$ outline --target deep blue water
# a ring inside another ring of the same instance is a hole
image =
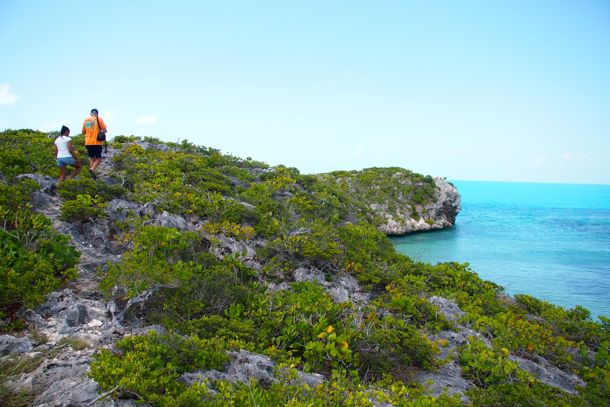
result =
[[[610,316],[610,185],[588,185],[454,181],[462,197],[462,209],[453,228],[448,230],[415,234],[392,239],[398,251],[416,260],[434,263],[445,261],[468,262],[479,276],[502,285],[508,294],[525,293],[567,308],[582,305],[590,310],[593,318],[599,315]]]

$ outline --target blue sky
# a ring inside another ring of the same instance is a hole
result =
[[[610,3],[606,0],[559,1],[209,1],[107,1],[103,2],[0,0],[0,127],[57,130],[64,124],[77,133],[91,108],[98,107],[112,134],[148,135],[172,142],[184,139],[236,155],[299,168],[304,173],[382,166],[401,166],[421,173],[463,180],[529,181],[610,184]]]

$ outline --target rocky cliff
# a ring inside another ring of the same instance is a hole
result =
[[[422,176],[401,168],[371,168],[360,171],[341,171],[320,175],[326,181],[335,183],[353,199],[360,204],[371,210],[375,217],[374,221],[381,232],[389,235],[402,235],[415,232],[449,228],[455,224],[456,218],[461,208],[461,201],[459,193],[453,184],[440,177]]]
[[[436,188],[433,199],[425,204],[416,205],[415,208],[398,204],[394,211],[390,210],[388,203],[371,203],[370,206],[372,210],[384,220],[378,228],[383,232],[389,235],[402,235],[410,233],[450,228],[455,224],[457,215],[461,209],[461,199],[457,190],[454,185],[444,179],[436,176],[434,180]]]

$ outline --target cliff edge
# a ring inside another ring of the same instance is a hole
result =
[[[380,231],[388,235],[402,235],[417,232],[449,228],[455,224],[456,218],[461,208],[461,197],[455,186],[441,177],[423,176],[402,168],[390,167],[392,168],[370,168],[359,171],[339,171],[320,175],[325,181],[335,183],[360,206],[372,211],[373,216],[372,221]]]

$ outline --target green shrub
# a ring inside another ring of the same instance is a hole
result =
[[[124,143],[135,142],[139,140],[140,140],[140,138],[136,136],[130,135],[132,136],[118,135],[116,136],[114,136],[112,141],[118,143]]]
[[[434,357],[438,352],[434,344],[421,332],[415,326],[406,324],[403,320],[389,316],[379,319],[373,313],[364,323],[356,336],[353,347],[359,356],[361,376],[367,380],[379,379],[389,372],[395,377],[406,380],[410,377],[408,373],[414,366],[433,371],[437,366]]]
[[[509,359],[509,350],[505,348],[497,351],[488,348],[481,340],[472,339],[459,349],[459,359],[465,377],[472,380],[479,387],[487,387],[493,385],[518,382],[525,383],[534,383],[534,378],[530,374],[518,368],[517,363]]]
[[[306,225],[292,232],[284,239],[277,239],[272,243],[278,247],[287,257],[299,260],[304,260],[316,265],[323,267],[329,264],[336,263],[336,257],[340,252],[340,248],[333,230],[319,223]]]
[[[404,407],[459,407],[461,403],[458,396],[450,397],[442,394],[439,398],[423,395],[420,388],[407,387],[403,384],[390,381],[378,382],[371,385],[354,383],[344,378],[328,381],[314,388],[307,385],[299,383],[295,369],[285,369],[283,376],[280,380],[267,386],[251,381],[247,383],[230,383],[226,381],[218,381],[214,383],[217,393],[204,398],[203,405],[210,406],[262,406],[266,407],[283,406],[299,407],[314,406],[340,407],[345,406],[372,407],[382,405],[394,405]]]
[[[206,315],[189,323],[190,331],[205,337],[216,336],[250,342],[252,351],[266,354],[279,360],[289,363],[304,363],[307,369],[321,369],[329,374],[332,369],[346,369],[357,363],[349,346],[349,341],[353,333],[352,324],[343,316],[344,306],[334,303],[320,286],[310,283],[293,283],[291,289],[263,295],[261,291],[255,287],[250,287],[247,301],[235,301],[218,316]],[[325,338],[324,331],[330,335]]]
[[[596,350],[597,350],[602,342],[610,338],[610,326],[596,323],[590,319],[590,312],[581,306],[566,310],[560,307],[524,294],[517,294],[514,299],[531,314],[541,317],[551,325],[554,331],[558,331],[567,339],[576,342],[582,342]]]
[[[222,315],[231,307],[246,305],[252,296],[256,294],[258,290],[254,285],[250,284],[251,274],[241,275],[239,270],[226,264],[221,264],[208,268],[204,268],[200,266],[193,266],[194,272],[174,287],[169,287],[161,290],[147,306],[147,319],[151,322],[156,322],[188,332],[193,332],[193,328],[207,326],[204,322],[209,315]],[[207,336],[205,332],[195,331],[202,336]]]
[[[224,234],[225,236],[232,237],[239,240],[249,240],[253,238],[255,234],[255,229],[250,226],[244,226],[240,224],[234,222],[228,221],[223,221],[221,222],[213,222],[203,225],[202,229],[208,233],[215,234]]]
[[[117,342],[115,351],[103,350],[96,355],[91,367],[91,377],[105,390],[115,389],[116,394],[128,394],[136,397],[142,402],[163,406],[184,405],[180,403],[187,397],[195,401],[208,393],[203,386],[190,389],[196,394],[189,393],[187,386],[177,380],[183,373],[201,370],[217,369],[222,370],[229,360],[226,350],[230,347],[225,343],[218,340],[208,340],[195,337],[182,337],[172,333],[161,335],[151,332],[146,335],[126,337]]]
[[[571,349],[575,348],[577,344],[566,339],[562,336],[555,333],[550,325],[529,320],[522,315],[511,312],[505,312],[490,316],[479,316],[473,319],[475,328],[492,333],[494,337],[493,342],[496,348],[504,347],[521,356],[533,358],[537,354],[562,367],[575,367]]]
[[[58,185],[57,189],[60,196],[65,200],[75,200],[80,195],[87,195],[98,198],[105,202],[122,196],[125,194],[126,190],[119,185],[110,185],[103,182],[97,182],[91,178],[70,179]]]
[[[76,199],[65,201],[64,202],[61,209],[61,219],[65,221],[82,222],[86,222],[105,217],[105,205],[99,196],[94,197],[85,194],[76,196]]]
[[[492,385],[484,389],[476,388],[470,390],[466,393],[470,398],[473,405],[484,407],[485,406],[514,406],[545,407],[549,406],[566,407],[581,405],[574,397],[558,389],[547,386],[540,383],[502,383]]]
[[[202,253],[207,247],[207,242],[194,232],[181,232],[173,228],[157,226],[142,226],[127,236],[123,236],[133,248],[122,257],[121,261],[115,264],[109,265],[107,273],[100,286],[108,295],[115,286],[128,296],[134,296],[156,285],[173,286],[178,286],[203,269],[202,264],[195,263],[206,256]]]
[[[348,372],[353,368],[357,368],[359,364],[358,358],[358,354],[353,352],[348,342],[351,338],[351,332],[339,333],[335,332],[333,326],[329,325],[318,334],[315,340],[311,340],[305,344],[305,349],[303,356],[306,361],[305,365],[305,369],[309,371],[329,371]],[[352,376],[357,377],[354,371]]]
[[[442,317],[437,308],[431,304],[427,296],[426,285],[426,281],[424,277],[418,276],[407,275],[396,279],[386,287],[387,294],[381,296],[374,302],[379,306],[383,306],[401,316],[405,320],[415,324],[419,327],[426,327],[431,330],[438,331],[449,329],[451,325]]]
[[[250,319],[242,318],[241,315],[232,318],[227,315],[205,315],[196,319],[191,319],[185,324],[180,325],[180,329],[189,334],[196,334],[202,338],[219,338],[229,340],[241,340],[245,342],[254,342],[257,336],[257,327],[254,320]],[[237,303],[233,303],[225,312],[242,304]]]
[[[54,138],[45,133],[28,129],[23,129],[19,130],[7,130],[0,132],[0,173],[4,174],[10,181],[14,176],[25,173],[39,173],[53,176],[57,176],[57,168],[53,150],[53,146]]]
[[[386,236],[371,225],[363,224],[347,224],[336,229],[340,243],[341,250],[338,261],[347,272],[351,273],[367,288],[380,291],[394,278],[391,265],[399,259],[390,241]]]

